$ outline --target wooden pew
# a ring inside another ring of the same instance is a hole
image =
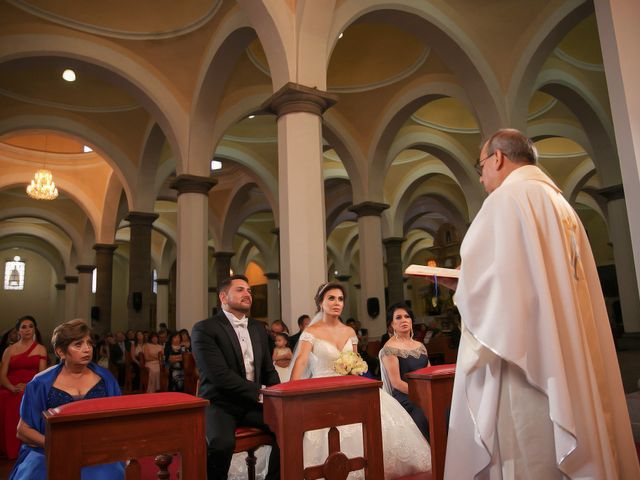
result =
[[[184,352],[182,355],[183,362],[184,376],[184,392],[194,395],[197,395],[197,387],[198,383],[199,375],[192,352]]]
[[[147,456],[176,453],[181,455],[182,479],[206,479],[206,448],[204,424],[204,407],[208,405],[207,401],[182,393],[169,392],[152,394],[120,396],[78,401],[42,412],[46,422],[46,451],[48,480],[79,480],[82,466],[131,460],[126,469],[126,480],[140,480],[140,466],[135,459]],[[170,462],[170,456],[158,461]]]
[[[293,381],[263,389],[265,422],[275,434],[280,450],[281,480],[315,479],[324,477],[329,479],[343,478],[338,472],[343,472],[346,478],[346,472],[364,468],[366,478],[370,480],[381,480],[384,476],[381,437],[380,402],[379,390],[381,382],[354,376],[342,376],[338,377],[317,378]],[[304,431],[330,427],[328,438],[329,446],[329,455],[323,465],[312,466],[305,469],[303,463],[303,441]],[[336,426],[354,423],[363,423],[363,447],[364,457],[348,459],[340,450],[339,433]]]
[[[431,454],[432,460],[432,474],[434,480],[443,480],[447,439],[448,413],[450,409],[455,371],[455,364],[448,364],[423,368],[407,374],[406,376],[409,389],[409,395],[412,402],[422,408],[429,422]]]

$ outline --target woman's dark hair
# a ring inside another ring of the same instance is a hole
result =
[[[158,333],[154,332],[150,332],[148,337],[150,344],[151,342],[151,341],[154,337],[159,340],[159,337]]]
[[[144,332],[141,330],[140,330],[135,331],[135,332],[133,341],[135,346],[137,346],[140,344],[138,338],[138,333],[142,334],[143,338],[142,343],[144,343]]]
[[[396,310],[400,309],[404,309],[409,315],[412,320],[412,323],[415,323],[415,317],[413,312],[409,306],[404,302],[399,302],[390,306],[387,311],[386,318],[386,323],[387,327],[392,324],[394,314]]]
[[[83,319],[75,319],[63,323],[57,326],[54,330],[52,336],[52,344],[54,352],[60,348],[65,354],[70,344],[84,338],[88,335],[91,336],[92,330]]]
[[[42,337],[37,326],[37,323],[34,317],[30,315],[27,315],[20,317],[17,321],[15,325],[16,330],[19,332],[21,324],[26,320],[32,322],[34,326],[35,330],[35,334],[36,340],[38,344],[43,344]]]
[[[180,341],[182,340],[181,333],[179,332],[175,332],[170,335],[169,336],[169,342],[170,346],[173,342],[173,339],[177,337]]]
[[[286,345],[285,343],[285,347],[288,347],[289,345],[289,337],[286,333],[282,332],[280,333],[276,333],[275,335],[276,339],[277,337],[281,337],[285,339]]]
[[[182,336],[183,333],[186,334],[188,339],[190,339],[191,338],[188,330],[186,329],[182,329],[178,332],[177,333]]]
[[[316,303],[317,311],[320,311],[320,306],[323,300],[326,293],[330,290],[335,289],[339,289],[342,293],[345,300],[346,300],[346,292],[344,287],[342,284],[335,282],[329,282],[320,285],[314,298]]]

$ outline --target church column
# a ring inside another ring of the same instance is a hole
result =
[[[177,176],[170,186],[178,192],[178,207],[177,211],[178,229],[177,247],[176,324],[177,329],[185,328],[189,330],[198,321],[208,317],[208,271],[208,192],[217,183],[213,178],[186,174]]]
[[[65,290],[66,286],[63,282],[59,284],[55,284],[56,294],[56,319],[55,324],[57,325],[62,323],[67,320],[65,317]]]
[[[95,269],[95,265],[77,265],[76,268],[79,274],[76,295],[77,306],[76,315],[91,324],[91,315],[90,315],[92,300],[92,284],[93,270]]]
[[[267,279],[267,292],[268,318],[270,323],[277,319],[282,319],[289,326],[290,332],[295,322],[293,318],[286,318],[288,319],[281,318],[280,301],[280,274],[277,272],[270,272],[264,274]]]
[[[640,1],[623,1],[595,0],[594,5],[597,20],[610,103],[622,178],[624,186],[627,211],[633,212],[640,203],[640,88],[640,58],[637,53],[640,36],[636,20],[640,17]],[[640,274],[640,215],[631,215],[628,220],[632,256],[622,257],[616,254],[620,262],[616,262],[616,266],[631,262],[632,257],[635,263],[635,272]],[[640,323],[638,319],[638,309],[629,321],[622,302],[625,329],[629,332],[640,331]],[[637,274],[634,284],[636,290],[633,296],[637,298]],[[620,287],[624,286],[618,278]]]
[[[640,332],[640,299],[638,295],[638,287],[635,266],[630,260],[633,256],[633,252],[630,235],[627,211],[625,204],[625,191],[620,185],[600,189],[598,193],[607,200],[608,219],[610,240],[613,244],[617,280],[625,332]]]
[[[381,223],[380,214],[390,206],[382,203],[366,201],[348,208],[358,215],[358,238],[360,250],[359,256],[361,290],[359,315],[358,319],[364,328],[368,328],[370,338],[380,336],[386,332],[385,315],[384,280]],[[374,317],[369,314],[368,303],[375,303],[377,298],[378,314]]]
[[[128,312],[128,326],[132,329],[148,330],[151,326],[150,317],[150,305],[152,298],[151,244],[151,236],[152,224],[158,217],[156,213],[140,212],[131,212],[124,218],[129,222],[130,230],[129,281]]]
[[[111,331],[112,284],[113,270],[113,257],[118,245],[110,244],[96,244],[92,247],[96,252],[95,258],[97,271],[96,274],[96,282],[95,305],[98,309],[97,313],[98,317],[92,324],[95,332],[102,334]]]
[[[401,248],[404,238],[400,237],[390,237],[383,240],[386,252],[387,282],[388,296],[390,305],[404,301],[403,273],[403,269],[401,252]]]
[[[168,325],[169,311],[169,278],[158,278],[156,281],[157,286],[156,303],[156,329],[162,322]]]
[[[235,254],[235,252],[222,251],[218,251],[213,254],[215,261],[216,287],[220,285],[222,281],[230,277],[231,263],[231,259]],[[218,296],[216,294],[216,300],[215,304],[220,307],[220,301]],[[217,287],[215,292],[217,293]]]
[[[78,317],[76,309],[76,295],[78,280],[78,276],[64,276],[65,284],[65,321],[77,318]]]
[[[286,319],[294,319],[302,312],[314,311],[313,297],[319,284],[327,279],[324,187],[322,171],[322,113],[337,101],[337,97],[318,90],[288,82],[263,105],[264,109],[271,111],[278,116],[278,170],[281,296],[281,316]]]

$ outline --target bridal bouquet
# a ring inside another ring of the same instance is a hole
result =
[[[340,375],[361,375],[367,371],[368,367],[367,363],[363,360],[359,354],[353,351],[346,351],[340,353],[339,357],[334,362],[333,366],[336,373]]]

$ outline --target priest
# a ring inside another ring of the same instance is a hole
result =
[[[461,247],[462,266],[455,299],[462,317],[463,329],[458,358],[448,439],[445,480],[474,479],[638,479],[640,475],[619,369],[595,264],[586,233],[578,217],[555,184],[536,166],[537,154],[531,141],[517,130],[505,129],[497,132],[484,143],[476,166],[482,184],[489,195],[468,231]]]

